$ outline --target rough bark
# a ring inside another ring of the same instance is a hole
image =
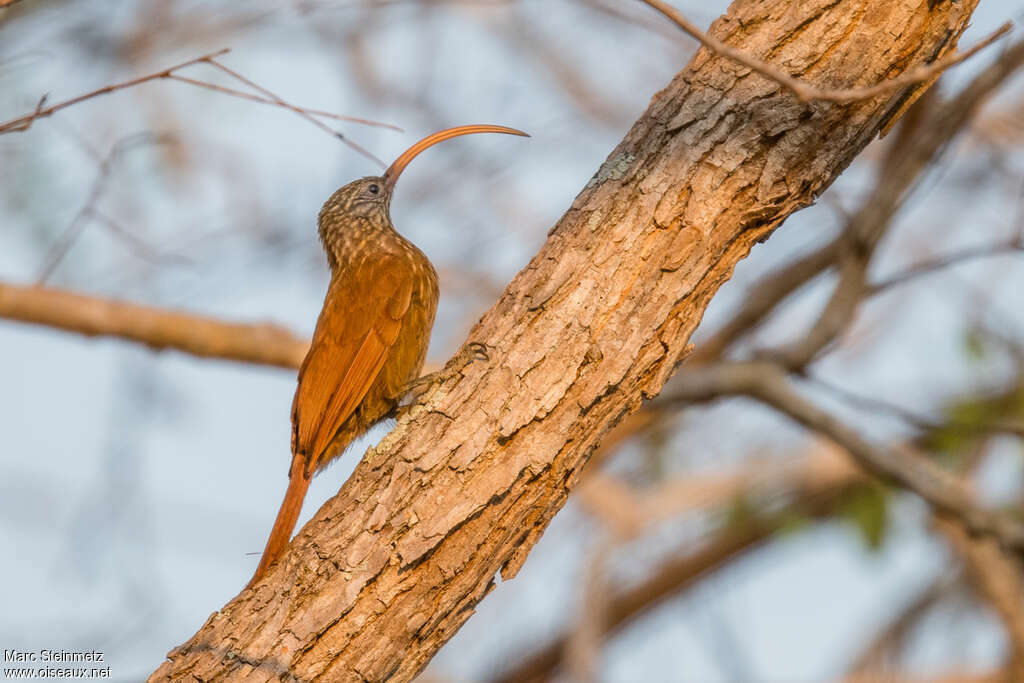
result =
[[[476,603],[493,587],[495,575],[514,576],[551,518],[563,505],[589,455],[609,428],[658,391],[687,353],[687,342],[714,293],[755,243],[766,238],[788,215],[812,202],[910,98],[908,91],[852,104],[802,103],[763,77],[702,49],[648,108],[551,231],[546,244],[472,331],[471,339],[489,344],[491,360],[472,364],[431,390],[363,460],[338,494],[326,503],[264,580],[214,614],[194,637],[173,652],[150,680],[410,680],[471,614]],[[738,0],[712,28],[712,34],[817,85],[838,88],[871,85],[952,51],[977,1]]]

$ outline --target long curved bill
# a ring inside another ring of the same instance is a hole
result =
[[[393,188],[399,176],[412,159],[428,148],[440,142],[463,135],[479,133],[502,133],[530,137],[526,132],[503,126],[480,124],[454,127],[436,132],[424,138],[412,146],[398,157],[385,172],[384,176],[388,191]]]

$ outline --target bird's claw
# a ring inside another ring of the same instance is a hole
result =
[[[433,385],[444,381],[456,375],[461,375],[463,369],[474,362],[489,360],[488,349],[487,345],[481,342],[471,341],[466,344],[453,359],[446,368],[437,371],[420,377],[407,383],[400,391],[400,395],[412,394],[414,401],[422,395]]]
[[[488,346],[484,343],[475,341],[467,342],[466,348],[471,351],[471,357],[469,358],[469,362],[479,361],[489,361]]]

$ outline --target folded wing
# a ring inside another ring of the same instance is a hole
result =
[[[310,351],[300,369],[297,389],[293,405],[293,453],[306,455],[307,472],[312,472],[321,460],[333,456],[325,452],[338,430],[357,408],[377,378],[402,329],[402,322],[411,300],[413,281],[408,269],[396,256],[386,256],[372,261],[365,260],[337,273],[329,291],[334,301],[326,301],[317,325]]]

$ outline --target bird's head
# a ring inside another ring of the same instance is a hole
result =
[[[375,225],[390,228],[389,206],[396,182],[405,168],[415,157],[428,148],[442,141],[464,135],[478,133],[503,133],[529,137],[527,133],[508,127],[481,124],[460,126],[439,131],[420,140],[400,155],[382,175],[365,177],[352,182],[338,189],[325,203],[320,213],[320,231],[326,242],[326,234],[334,225],[343,226],[352,219],[366,219]]]

